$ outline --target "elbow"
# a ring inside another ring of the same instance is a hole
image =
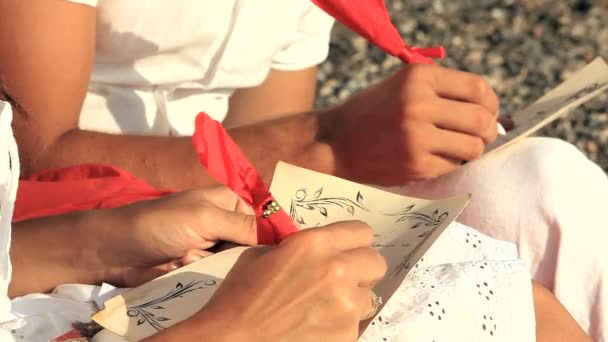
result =
[[[62,138],[66,133],[59,135],[46,135],[40,134],[41,130],[36,129],[32,127],[20,127],[18,121],[13,124],[14,137],[17,143],[20,163],[20,178],[30,178],[35,173],[48,169],[63,166],[58,163],[61,152]]]

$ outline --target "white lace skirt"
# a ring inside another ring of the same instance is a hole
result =
[[[453,223],[414,268],[397,291],[361,337],[360,341],[370,342],[375,341],[431,342],[456,341],[519,341],[523,342],[536,340],[531,278],[524,262],[518,259],[514,244],[497,241],[461,224]]]

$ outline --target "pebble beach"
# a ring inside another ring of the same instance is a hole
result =
[[[474,72],[485,76],[501,99],[501,113],[513,115],[540,97],[598,56],[608,60],[608,2],[601,0],[594,1],[576,0],[544,1],[538,0],[386,0],[393,21],[408,45],[423,46],[444,45],[448,57],[437,62],[444,66]],[[317,107],[325,107],[339,103],[354,93],[382,79],[400,68],[401,62],[376,48],[341,25],[336,25],[333,32],[329,59],[320,66]],[[544,129],[538,135],[561,138],[574,144],[591,159],[608,172],[608,94],[603,94]]]

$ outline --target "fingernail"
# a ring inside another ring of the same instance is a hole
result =
[[[187,264],[193,263],[202,259],[203,257],[203,256],[196,254],[191,254],[193,255],[189,255],[185,261],[186,261],[186,265]]]
[[[183,266],[183,263],[181,261],[177,260],[170,263],[170,268],[171,270],[175,270]]]

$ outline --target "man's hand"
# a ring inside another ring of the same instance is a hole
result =
[[[369,227],[359,222],[344,222],[325,227],[306,230],[293,235],[276,248],[268,249],[250,249],[242,255],[207,305],[195,316],[153,337],[148,341],[254,341],[296,342],[313,341],[342,342],[355,341],[359,338],[359,321],[372,311],[372,299],[368,290],[382,278],[386,270],[385,260],[378,252],[370,247],[373,240],[373,233]]]
[[[13,227],[11,255],[13,262],[13,280],[11,284],[11,297],[33,292],[46,292],[61,284],[72,283],[97,284],[104,281],[120,286],[135,286],[210,254],[205,249],[212,247],[217,241],[229,241],[239,244],[252,245],[257,243],[256,221],[249,206],[228,189],[223,188],[193,190],[158,199],[138,203],[121,208],[81,212],[20,222]]]
[[[323,135],[334,150],[338,175],[359,181],[385,185],[397,185],[410,180],[429,179],[451,172],[465,161],[470,161],[482,155],[485,144],[495,141],[497,133],[497,118],[499,103],[497,96],[482,77],[472,74],[430,65],[409,65],[386,80],[355,96],[343,105],[336,108],[324,118],[325,124]]]

